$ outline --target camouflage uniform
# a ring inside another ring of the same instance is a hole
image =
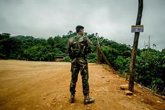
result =
[[[77,35],[69,39],[69,45],[68,49],[69,55],[72,61],[71,64],[71,74],[72,72],[71,76],[70,89],[71,94],[74,95],[76,91],[75,88],[76,88],[76,84],[78,77],[78,75],[79,71],[80,71],[82,78],[83,92],[84,96],[89,94],[89,88],[88,77],[89,79],[88,71],[87,54],[91,52],[91,50],[90,46],[92,43],[87,37],[83,36],[81,36],[77,34]]]

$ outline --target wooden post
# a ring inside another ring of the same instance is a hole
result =
[[[97,41],[96,49],[97,59],[97,63],[100,64],[100,57],[99,52],[99,48],[100,44],[99,46],[98,34],[96,32],[96,36],[95,34]]]
[[[97,63],[100,64],[101,63],[100,59],[101,61],[100,50],[100,45],[98,37],[98,33],[95,34],[97,35],[95,35],[97,39],[97,44],[96,48],[97,56]]]
[[[131,55],[130,70],[129,68],[130,73],[129,84],[129,88],[128,89],[133,92],[134,90],[134,82],[135,68],[136,57],[138,45],[138,42],[140,33],[139,32],[135,32],[134,38],[133,47]],[[137,16],[136,25],[141,25],[141,21],[143,9],[143,0],[138,0],[138,12]]]
[[[97,41],[97,63],[100,64],[102,62],[99,60],[104,59],[105,63],[106,62],[110,67],[111,65],[107,58],[101,49],[101,48],[98,37],[98,33],[96,33]]]

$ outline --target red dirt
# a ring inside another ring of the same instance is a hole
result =
[[[0,60],[0,110],[165,110],[165,100],[162,99],[152,94],[151,92],[136,85],[135,86],[135,92],[133,96],[126,96],[124,91],[120,90],[119,86],[123,84],[129,83],[124,79],[113,73],[112,69],[105,69],[105,65],[89,64],[89,73],[90,81],[89,79],[90,87],[90,95],[96,99],[95,103],[88,105],[83,105],[83,98],[81,80],[81,75],[79,75],[78,83],[77,84],[76,101],[73,105],[69,103],[69,99],[70,93],[69,94],[70,72],[70,63],[62,62],[38,62],[26,61],[4,60]]]

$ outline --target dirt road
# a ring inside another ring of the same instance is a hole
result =
[[[111,69],[105,69],[105,66],[101,65],[93,64],[89,64],[89,70],[90,76],[89,74],[90,80],[89,79],[90,86],[90,92],[91,96],[95,98],[96,102],[90,105],[83,105],[83,98],[81,80],[81,74],[79,77],[77,86],[76,99],[76,104],[69,104],[69,96],[70,96],[69,92],[70,72],[70,63],[60,62],[34,62],[26,61],[4,60],[0,60],[0,110],[165,110],[165,101],[155,96],[149,91],[141,88],[136,85],[135,92],[134,96],[126,96],[124,92],[119,89],[120,84],[127,84],[126,80],[113,73]]]

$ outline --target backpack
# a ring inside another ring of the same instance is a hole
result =
[[[85,51],[87,46],[85,42],[84,37],[76,36],[70,39],[69,50],[69,55],[71,59],[73,59],[77,57],[85,57],[86,53],[86,51]]]

